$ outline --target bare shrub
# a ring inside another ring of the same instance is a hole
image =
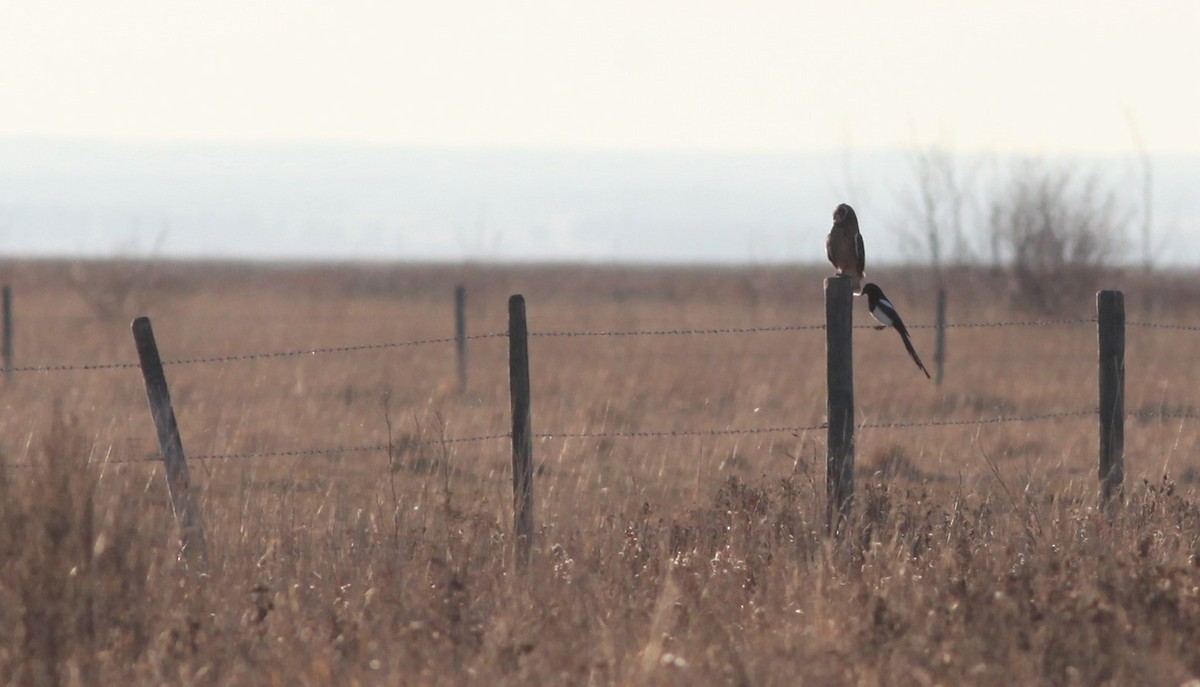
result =
[[[915,152],[909,161],[913,176],[911,189],[903,201],[906,216],[915,227],[901,230],[914,254],[927,258],[939,285],[945,280],[944,270],[947,266],[971,264],[976,259],[968,238],[968,225],[975,225],[976,200],[982,164],[980,160],[967,159],[946,148],[936,146]]]
[[[1026,162],[1006,183],[992,201],[989,221],[990,237],[1010,277],[1011,297],[1018,307],[1049,313],[1057,312],[1086,301],[1089,294],[1095,291],[1101,278],[1112,265],[1121,247],[1128,219],[1117,211],[1116,194],[1095,175],[1084,176],[1071,167],[1053,168],[1042,163]]]
[[[128,318],[145,311],[155,291],[158,279],[156,262],[150,261],[117,260],[100,262],[81,262],[72,264],[68,274],[69,284],[75,292],[97,319],[106,320]]]
[[[98,319],[105,320],[129,318],[145,311],[161,286],[159,274],[161,248],[168,234],[165,230],[158,233],[148,251],[141,258],[136,244],[120,247],[118,256],[108,260],[76,262],[72,264],[68,274],[68,283]]]

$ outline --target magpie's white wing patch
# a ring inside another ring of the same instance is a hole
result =
[[[894,323],[884,307],[878,307],[871,310],[871,314],[878,322],[886,327],[891,327]],[[880,304],[882,306],[888,302],[882,300]]]

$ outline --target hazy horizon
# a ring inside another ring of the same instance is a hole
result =
[[[872,263],[921,262],[927,256],[905,234],[916,220],[903,206],[913,193],[912,151],[854,151],[745,153],[484,149],[388,146],[330,142],[164,143],[0,137],[0,254],[99,257],[116,255],[266,260],[555,261],[734,264],[821,261],[833,206],[850,201],[859,214]],[[1200,206],[1189,192],[1200,183],[1200,156],[1154,156],[1154,260],[1163,265],[1200,265]],[[1131,219],[1125,254],[1137,261],[1141,197],[1140,162],[1129,155],[1052,158],[1048,164],[1073,164],[1082,172],[1097,171],[1118,193],[1118,209]],[[999,170],[1021,158],[959,156],[965,166],[984,162]],[[967,223],[981,231],[984,208],[975,208]],[[974,235],[977,250],[984,237]]]

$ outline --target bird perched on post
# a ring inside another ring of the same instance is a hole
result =
[[[908,332],[900,316],[894,306],[885,295],[880,287],[873,283],[868,283],[862,288],[862,293],[867,295],[870,314],[881,324],[876,329],[881,330],[891,326],[898,331],[907,350],[911,357],[927,378],[931,378],[929,374],[912,345]]]
[[[856,294],[861,292],[861,282],[865,275],[865,251],[855,212],[849,205],[843,203],[838,205],[833,214],[833,225],[826,239],[827,257],[836,269],[836,274],[850,276],[853,280],[852,285]]]

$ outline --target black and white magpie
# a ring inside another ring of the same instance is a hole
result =
[[[870,314],[882,325],[875,328],[881,330],[891,326],[898,331],[907,350],[911,357],[927,378],[931,378],[929,374],[912,345],[908,332],[898,312],[879,286],[873,283],[868,283],[862,287],[862,293],[867,295]]]

